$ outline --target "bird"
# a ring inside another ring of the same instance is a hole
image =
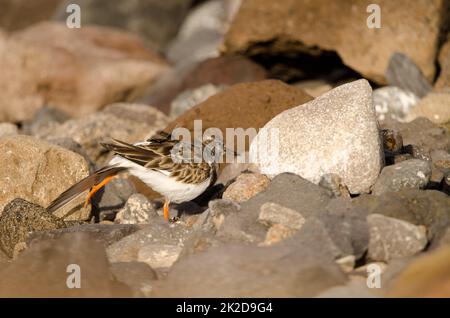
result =
[[[194,141],[193,145],[172,138],[170,133],[160,131],[149,139],[132,144],[115,139],[108,143],[100,143],[105,149],[114,153],[113,157],[106,165],[70,187],[49,204],[47,211],[52,213],[67,204],[86,190],[90,189],[84,204],[85,208],[96,192],[121,173],[127,172],[136,177],[164,197],[163,213],[165,220],[169,220],[169,204],[189,201],[197,197],[208,189],[216,181],[218,172],[218,163],[213,160],[194,160],[199,153],[203,155],[202,151],[196,153],[195,148],[202,147],[210,147],[212,156],[216,158],[215,153],[214,138],[208,138],[204,141],[199,143]],[[183,151],[189,147],[195,156],[187,161]]]

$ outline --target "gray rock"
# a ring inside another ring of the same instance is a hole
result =
[[[432,190],[405,189],[397,192],[387,192],[379,196],[368,195],[364,195],[354,199],[352,204],[354,209],[365,216],[374,213],[398,219],[417,225],[424,225],[427,229],[427,237],[431,244],[438,240],[450,223],[450,197],[443,193],[438,191]]]
[[[372,214],[367,217],[367,221],[369,225],[370,238],[368,252],[368,258],[375,261],[384,261],[388,262],[392,259],[406,257],[414,255],[423,250],[427,244],[426,229],[424,226],[417,226],[401,220],[377,214]]]
[[[201,86],[194,89],[188,89],[178,94],[176,98],[171,102],[170,117],[177,117],[193,107],[194,106],[204,101],[210,97],[216,94],[224,89],[225,87],[221,85],[217,86],[210,84],[206,84]]]
[[[274,224],[281,224],[294,229],[299,229],[303,226],[305,222],[305,218],[298,212],[275,203],[267,202],[261,206],[260,213],[258,219],[258,221],[266,225],[270,226]]]
[[[440,127],[433,123],[428,119],[423,117],[420,117],[408,123],[390,123],[387,128],[394,129],[400,132],[403,138],[403,143],[406,145],[412,145],[424,148],[425,150],[430,151],[440,149],[446,150],[450,149],[450,132],[444,128]]]
[[[238,9],[240,4],[240,0],[215,0],[203,3],[191,10],[181,26],[178,35],[168,48],[167,55],[169,60],[175,64],[181,63],[191,63],[220,55],[220,45],[222,44],[224,35],[228,28],[228,24]]]
[[[248,242],[259,243],[264,242],[267,231],[266,227],[261,224],[257,221],[262,205],[268,201],[299,212],[305,218],[312,216],[325,207],[331,198],[331,195],[329,191],[310,182],[294,174],[287,173],[283,173],[274,178],[264,192],[259,193],[247,201],[243,202],[239,213],[232,213],[226,217],[222,224],[221,231],[222,234],[227,233],[229,238],[235,238],[236,241],[241,242],[246,237]],[[234,233],[237,235],[230,235]],[[245,233],[244,237],[242,233]]]
[[[345,276],[334,262],[319,251],[307,248],[301,249],[280,245],[269,247],[260,247],[236,245],[227,245],[182,259],[173,266],[165,281],[156,286],[154,296],[159,297],[311,297],[333,286],[343,284],[346,280]]]
[[[401,121],[405,121],[412,108],[419,102],[420,98],[410,91],[404,90],[395,86],[388,86],[373,90],[373,99],[376,112],[379,121],[385,121],[389,122],[393,120]]]
[[[409,160],[406,160],[391,166],[384,167],[378,179],[373,187],[372,193],[375,195],[379,195],[385,192],[396,191],[407,188],[414,188],[421,189],[425,188],[429,181],[431,174],[431,164],[425,161],[417,159],[413,159]]]
[[[414,145],[407,145],[403,147],[404,155],[409,155],[413,158],[418,159],[425,161],[432,161],[430,152],[426,147]]]
[[[0,297],[130,297],[132,293],[127,286],[114,281],[105,252],[104,247],[98,242],[85,233],[69,233],[55,240],[46,240],[37,242],[33,244],[8,266],[0,269]],[[68,288],[66,281],[73,282],[72,278],[76,268],[68,266],[72,264],[78,265],[81,272],[81,288]]]
[[[26,242],[27,235],[31,232],[49,230],[60,228],[66,226],[65,222],[50,214],[41,206],[28,202],[22,199],[16,199],[6,205],[0,217],[0,247],[9,257],[13,257],[14,255],[15,248],[17,244]]]
[[[18,128],[15,124],[4,122],[5,123],[0,123],[0,138],[10,136],[14,136],[18,134]]]
[[[420,68],[406,55],[402,53],[396,52],[390,58],[388,67],[386,71],[386,78],[389,84],[395,86],[399,87],[403,89],[408,90],[416,94],[420,98],[426,95],[432,88],[423,74]]]
[[[367,192],[375,181],[383,165],[382,148],[375,111],[372,101],[372,90],[367,80],[359,80],[337,87],[309,102],[285,111],[275,117],[264,126],[252,142],[250,148],[250,161],[257,163],[261,172],[273,177],[283,172],[290,172],[295,173],[312,182],[317,184],[325,173],[334,173],[340,176],[352,194]]]
[[[367,250],[369,239],[369,234],[365,211],[354,206],[350,200],[341,197],[339,198],[333,198],[324,209],[317,211],[316,216],[324,225],[330,237],[338,248],[341,250],[343,255],[353,255],[358,259],[362,257]]]
[[[111,263],[111,271],[114,276],[116,280],[130,287],[134,294],[132,295],[135,297],[148,297],[152,294],[154,282],[157,278],[156,272],[147,264],[140,262],[120,262],[116,263]]]
[[[285,241],[284,244],[298,249],[305,249],[310,248],[319,251],[331,259],[338,259],[348,255],[345,251],[341,250],[339,246],[336,244],[323,222],[316,218],[310,217],[305,223],[299,231],[291,238]]]
[[[107,183],[105,187],[99,191],[101,194],[95,196],[92,201],[96,211],[98,212],[101,220],[114,220],[118,211],[123,208],[127,201],[136,191],[135,187],[132,182],[125,178],[114,178],[111,182]]]
[[[70,119],[70,116],[63,111],[57,108],[47,107],[49,106],[44,106],[37,111],[34,116],[31,120],[24,123],[23,129],[25,133],[32,135],[37,135],[40,131],[45,130],[49,130],[54,128],[60,124]]]
[[[66,228],[36,232],[32,233],[27,236],[27,244],[29,245],[41,240],[54,239],[58,239],[67,233],[85,233],[97,241],[101,243],[106,247],[118,241],[127,236],[132,234],[140,229],[137,225],[103,224],[83,224]]]
[[[166,264],[173,263],[173,250],[181,251],[185,240],[191,231],[190,229],[181,224],[170,224],[164,220],[156,220],[151,224],[146,226],[141,230],[134,233],[111,245],[107,249],[108,259],[112,262],[144,261],[153,268],[157,267],[161,264]]]

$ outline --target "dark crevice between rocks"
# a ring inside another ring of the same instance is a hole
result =
[[[292,83],[303,80],[316,80],[320,79],[330,83],[338,85],[356,79],[364,77],[354,70],[345,65],[339,55],[334,51],[323,50],[318,47],[308,47],[300,42],[271,40],[271,41],[255,43],[242,53],[254,61],[267,69],[269,77],[281,80],[288,83]],[[379,86],[374,83],[371,83],[372,86]]]

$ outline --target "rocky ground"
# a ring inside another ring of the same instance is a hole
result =
[[[24,1],[16,1],[0,13],[0,274],[0,296],[200,297],[345,297],[450,296],[450,40],[448,36],[449,7],[445,1],[378,1],[383,13],[381,29],[367,29],[366,2],[265,0],[189,1],[135,1],[128,6],[113,8],[100,1],[72,1],[80,4],[86,25],[79,30],[68,29],[64,23],[65,1],[45,0],[39,12]],[[64,190],[106,163],[111,156],[99,143],[114,138],[132,143],[149,137],[162,128],[168,131],[178,126],[193,129],[193,119],[202,119],[203,128],[258,128],[258,135],[246,146],[248,162],[223,165],[216,184],[194,201],[171,206],[171,215],[180,217],[176,223],[166,223],[162,216],[162,198],[137,179],[126,174],[114,180],[95,196],[91,205],[83,209],[83,196],[53,215],[44,208]],[[274,128],[280,132],[278,160],[255,151],[264,143],[264,133]],[[78,264],[81,269],[81,289],[68,289],[66,284],[68,264]],[[26,8],[28,24],[13,17],[22,8]],[[378,283],[372,274],[374,269],[380,273]]]

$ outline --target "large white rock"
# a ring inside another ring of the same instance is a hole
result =
[[[272,178],[280,173],[287,172],[295,173],[312,182],[318,184],[322,175],[329,173],[338,174],[353,194],[364,192],[368,192],[376,180],[383,165],[382,148],[375,111],[372,99],[372,90],[367,80],[359,80],[340,86],[324,94],[309,102],[285,111],[276,116],[263,127],[252,142],[250,148],[250,161],[256,163],[261,173],[265,174]]]

